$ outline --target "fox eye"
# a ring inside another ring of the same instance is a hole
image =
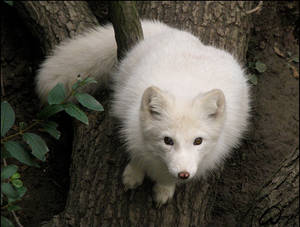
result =
[[[194,141],[193,145],[200,145],[202,143],[203,139],[201,137],[197,137]]]
[[[170,146],[174,145],[174,143],[172,139],[173,138],[168,137],[164,137],[164,141],[166,145],[170,145]]]

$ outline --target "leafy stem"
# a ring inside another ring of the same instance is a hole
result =
[[[2,144],[8,141],[9,140],[14,138],[18,136],[23,134],[31,129],[35,126],[41,123],[42,122],[44,121],[42,120],[35,120],[33,123],[26,128],[25,129],[21,129],[16,133],[3,138],[2,140],[1,138],[1,144]]]
[[[66,97],[60,104],[64,104],[68,101],[69,101],[70,98],[75,95],[77,91],[76,90],[80,87],[82,86],[78,86],[78,88],[74,89],[72,88],[71,92],[70,92]]]
[[[18,126],[15,123],[15,113],[11,105],[6,101],[1,101],[1,148],[3,148],[3,155],[2,159],[3,165],[1,169],[1,210],[7,209],[13,216],[18,227],[23,227],[18,218],[15,211],[22,208],[14,204],[21,200],[27,190],[20,179],[20,174],[17,172],[18,166],[7,163],[6,157],[13,158],[24,164],[31,166],[40,167],[33,158],[34,157],[41,161],[46,161],[46,154],[49,150],[46,143],[40,136],[33,132],[28,132],[37,129],[37,125],[41,126],[41,130],[48,133],[56,139],[60,139],[61,132],[57,130],[58,124],[55,122],[48,119],[59,112],[64,111],[71,116],[88,125],[88,116],[73,102],[69,100],[74,96],[81,105],[91,110],[102,111],[104,110],[101,104],[93,97],[86,93],[79,93],[80,88],[90,83],[96,83],[96,80],[88,76],[82,80],[79,75],[77,80],[73,85],[71,90],[67,95],[63,83],[58,83],[48,94],[48,105],[37,114],[37,119],[33,119],[27,127],[24,122],[20,122]],[[12,225],[12,221],[1,215],[1,224],[3,220],[10,225]],[[20,139],[28,145],[25,149],[22,143],[17,139]],[[2,205],[2,196],[7,203]],[[11,129],[10,135],[5,136]]]

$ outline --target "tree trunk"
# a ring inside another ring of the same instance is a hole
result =
[[[244,63],[248,46],[250,24],[249,17],[245,12],[252,7],[253,3],[250,1],[233,1],[229,2],[223,1],[178,1],[175,3],[171,1],[137,1],[137,5],[140,11],[141,18],[146,18],[157,19],[166,23],[173,25],[178,28],[189,30],[195,35],[205,44],[213,45],[231,52],[236,58]]]
[[[259,226],[299,226],[299,149],[297,148],[282,164],[278,170],[266,183],[258,194],[255,200],[251,203],[251,207],[247,213],[239,226],[249,227],[248,226],[254,227]]]
[[[209,179],[191,183],[177,187],[173,200],[159,210],[154,207],[151,196],[152,192],[152,183],[147,181],[138,189],[124,193],[121,181],[122,172],[127,162],[123,147],[119,140],[111,118],[109,114],[110,109],[109,104],[110,91],[104,87],[97,92],[100,99],[105,108],[105,112],[99,114],[95,113],[89,113],[89,127],[76,122],[71,167],[70,171],[71,179],[70,188],[65,211],[55,217],[46,226],[206,226],[209,221],[211,208],[214,202],[215,183],[218,178],[220,171],[213,175]],[[247,43],[249,32],[249,16],[244,12],[251,8],[252,2],[162,2],[140,2],[138,6],[142,16],[161,20],[178,27],[190,30],[206,44],[212,44],[225,49],[234,54],[240,61],[244,61],[247,48]],[[44,47],[46,54],[56,44],[63,39],[83,30],[83,28],[96,24],[95,18],[90,12],[85,2],[44,2],[24,2],[18,3],[20,10],[25,12],[29,24],[35,36],[39,38]]]
[[[110,8],[110,18],[114,28],[115,33],[115,37],[117,45],[118,59],[120,60],[129,49],[140,40],[143,39],[143,33],[140,20],[139,21],[139,16],[135,6],[135,2],[131,1],[113,1],[109,4]]]
[[[18,11],[23,17],[29,29],[33,34],[33,35],[39,39],[41,48],[45,54],[49,54],[53,47],[63,40],[74,36],[74,35],[82,32],[88,28],[98,25],[97,19],[92,13],[89,8],[87,2],[83,1],[14,1],[14,4]]]

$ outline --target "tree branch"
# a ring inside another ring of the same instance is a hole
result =
[[[140,20],[139,21],[139,16],[135,6],[135,1],[112,1],[110,4],[110,15],[111,21],[113,25],[115,33],[115,36],[118,48],[118,59],[120,60],[129,49],[136,44],[139,40],[143,39],[143,33]]]

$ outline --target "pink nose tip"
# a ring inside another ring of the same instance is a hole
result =
[[[185,171],[180,172],[178,173],[178,177],[182,179],[188,179],[190,175],[189,172]]]

